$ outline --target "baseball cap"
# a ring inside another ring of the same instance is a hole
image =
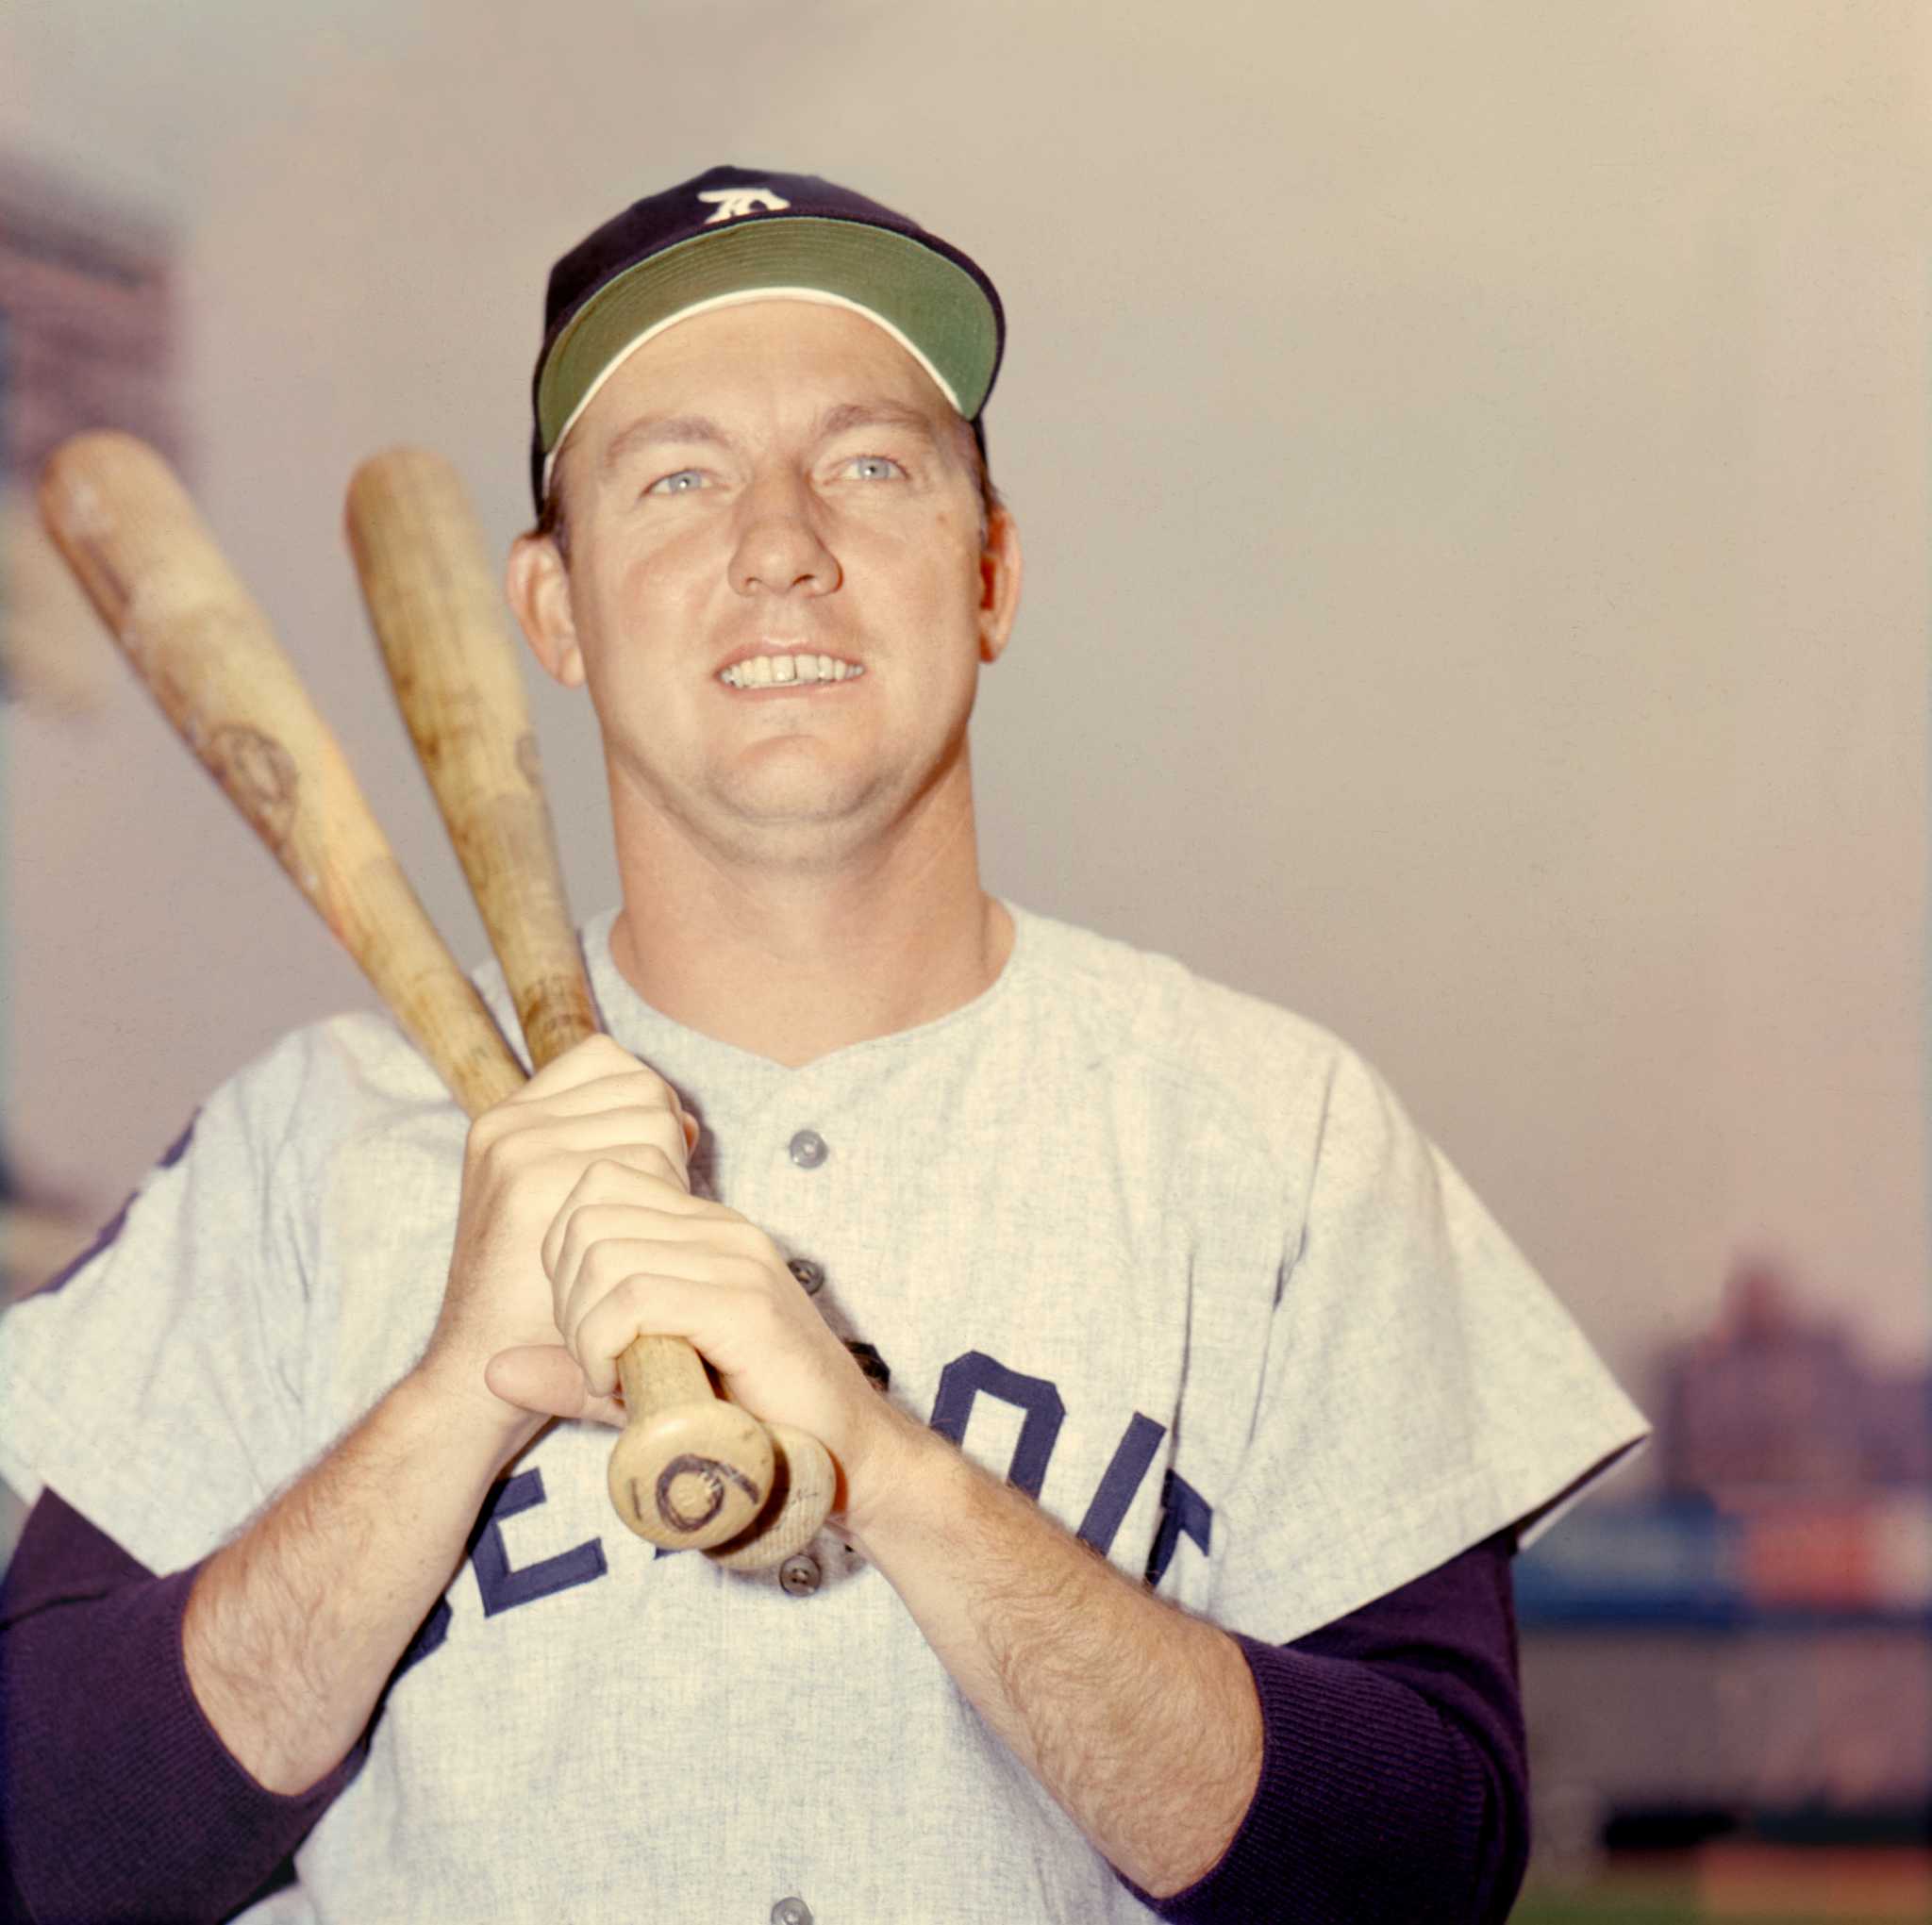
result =
[[[533,377],[532,491],[540,514],[556,450],[605,381],[636,348],[683,319],[719,307],[765,298],[798,298],[846,307],[878,324],[913,356],[975,433],[1003,355],[1005,328],[1002,306],[991,279],[967,256],[898,212],[816,176],[721,166],[632,204],[558,260],[548,280],[544,337]]]

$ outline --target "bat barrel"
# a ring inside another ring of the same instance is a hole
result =
[[[189,497],[158,454],[128,435],[102,432],[75,437],[56,450],[42,472],[39,503],[49,534],[133,668],[180,735],[370,980],[387,1007],[472,1114],[514,1091],[522,1074],[486,1006],[441,938],[410,888],[333,733],[318,712],[263,612],[228,565]]]
[[[346,527],[365,599],[397,700],[509,987],[534,1067],[541,1068],[598,1028],[564,894],[560,863],[518,654],[503,621],[495,580],[461,481],[448,462],[428,451],[402,448],[373,457],[357,471],[347,494]]]

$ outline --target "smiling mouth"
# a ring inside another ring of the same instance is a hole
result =
[[[731,689],[749,689],[845,681],[863,676],[864,666],[825,655],[798,654],[794,655],[760,655],[748,657],[719,672],[716,679]]]

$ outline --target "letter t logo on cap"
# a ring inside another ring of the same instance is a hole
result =
[[[788,209],[791,204],[766,188],[730,189],[701,191],[697,197],[703,202],[716,204],[717,209],[704,224],[716,224],[744,216],[758,209],[774,212]]]

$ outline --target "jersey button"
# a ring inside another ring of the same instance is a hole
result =
[[[779,1570],[779,1585],[787,1594],[795,1597],[805,1597],[815,1593],[821,1584],[821,1569],[817,1559],[808,1552],[798,1552],[784,1560]]]
[[[771,1925],[813,1925],[813,1916],[809,1908],[801,1898],[793,1896],[783,1899],[774,1903],[770,1914]]]
[[[788,1269],[808,1294],[815,1296],[822,1286],[824,1280],[823,1267],[808,1259],[792,1257],[788,1264]]]
[[[804,1129],[794,1134],[790,1140],[788,1148],[791,1160],[800,1169],[812,1170],[822,1166],[828,1154],[828,1147],[824,1138],[815,1131]]]

